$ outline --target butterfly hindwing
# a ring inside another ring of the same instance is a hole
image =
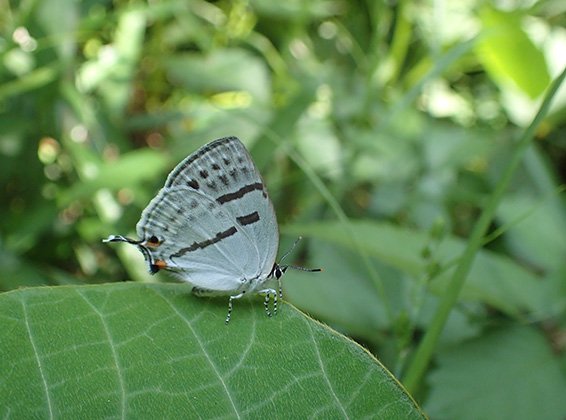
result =
[[[148,248],[153,261],[162,260],[169,269],[194,285],[222,291],[236,290],[244,279],[256,277],[260,270],[260,259],[253,240],[233,216],[225,209],[209,197],[200,192],[185,186],[174,186],[161,190],[145,209],[137,226],[138,237],[151,241],[152,246]]]

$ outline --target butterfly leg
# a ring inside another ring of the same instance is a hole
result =
[[[277,291],[272,289],[270,289],[271,293],[273,293],[273,315],[277,315],[278,303],[278,299],[282,299],[283,298],[282,291],[282,287],[281,280],[277,278],[278,285],[278,289]],[[268,317],[272,315],[267,311],[267,307],[265,312],[268,312]],[[270,293],[266,294],[266,298],[268,297]]]
[[[265,298],[264,303],[265,311],[268,317],[271,317],[277,313],[278,293],[276,290],[272,289],[265,289],[260,291],[257,293],[264,294],[265,294]],[[272,294],[274,299],[273,306],[273,311],[269,310],[269,305],[271,297]]]
[[[271,318],[272,314],[269,308],[270,298],[270,292],[268,291],[265,295],[264,305],[267,316]]]
[[[233,300],[238,299],[244,296],[245,292],[246,291],[244,291],[237,295],[233,295],[229,297],[228,310],[227,316],[225,322],[225,324],[228,324],[231,318],[232,311],[233,307]]]

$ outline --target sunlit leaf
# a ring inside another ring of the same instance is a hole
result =
[[[199,299],[190,295],[187,285],[147,285],[123,283],[103,286],[38,288],[15,291],[0,295],[0,316],[3,327],[0,331],[0,413],[3,418],[56,417],[186,418],[197,417],[293,418],[325,417],[424,418],[423,414],[394,378],[369,353],[353,342],[305,316],[289,305],[283,305],[277,317],[268,318],[260,301],[237,301],[232,321],[225,326],[226,299],[213,300]]]
[[[483,26],[483,35],[478,44],[477,49],[478,56],[487,70],[495,80],[508,81],[514,82],[517,87],[532,98],[538,97],[550,83],[550,78],[543,53],[537,48],[523,30],[521,23],[522,15],[513,12],[507,13],[488,7],[484,7],[480,15]]]

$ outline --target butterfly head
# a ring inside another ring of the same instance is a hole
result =
[[[290,265],[280,265],[275,263],[268,277],[269,278],[275,277],[278,281],[285,273],[288,268],[294,269],[296,270],[310,272],[318,272],[323,271],[319,268],[315,268],[313,269],[296,266]],[[291,249],[286,252],[283,256],[280,261],[281,262],[291,253],[299,241],[303,238],[299,236],[295,241]]]
[[[276,263],[275,263],[268,277],[274,277],[278,280],[281,278],[286,271],[288,267],[289,266],[280,266]]]

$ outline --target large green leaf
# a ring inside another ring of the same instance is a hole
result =
[[[438,358],[438,367],[430,376],[431,393],[427,404],[429,413],[436,419],[476,419],[487,418],[510,419],[531,419],[535,418],[556,419],[563,419],[566,412],[566,382],[561,372],[559,359],[555,356],[548,340],[534,328],[526,326],[497,329],[486,335],[441,352]]]
[[[0,417],[5,418],[59,417],[72,418],[128,417],[133,418],[290,418],[322,417],[327,418],[423,418],[422,412],[386,369],[366,351],[353,342],[305,316],[289,305],[284,305],[276,317],[268,319],[259,301],[239,301],[235,304],[232,322],[225,326],[226,299],[199,299],[192,296],[186,284],[154,284],[122,283],[113,285],[31,288],[0,294],[0,315],[2,324],[0,339]]]
[[[422,257],[422,251],[431,240],[425,232],[399,227],[392,224],[369,221],[352,221],[348,227],[352,235],[347,234],[340,222],[326,222],[287,226],[284,232],[292,234],[321,239],[347,248],[357,253],[358,251],[351,239],[353,235],[357,240],[359,245],[368,255],[417,279],[424,275],[427,263]],[[543,291],[538,278],[511,259],[483,249],[478,254],[463,290],[461,298],[486,303],[512,316],[519,316],[525,310],[543,314],[549,309],[544,306]],[[434,251],[434,258],[445,270],[434,279],[430,286],[432,290],[439,294],[443,292],[454,264],[463,252],[465,241],[455,237],[446,237]],[[310,282],[304,282],[301,287],[308,288]],[[333,305],[328,305],[329,316],[333,309]],[[315,287],[321,287],[319,282]]]

